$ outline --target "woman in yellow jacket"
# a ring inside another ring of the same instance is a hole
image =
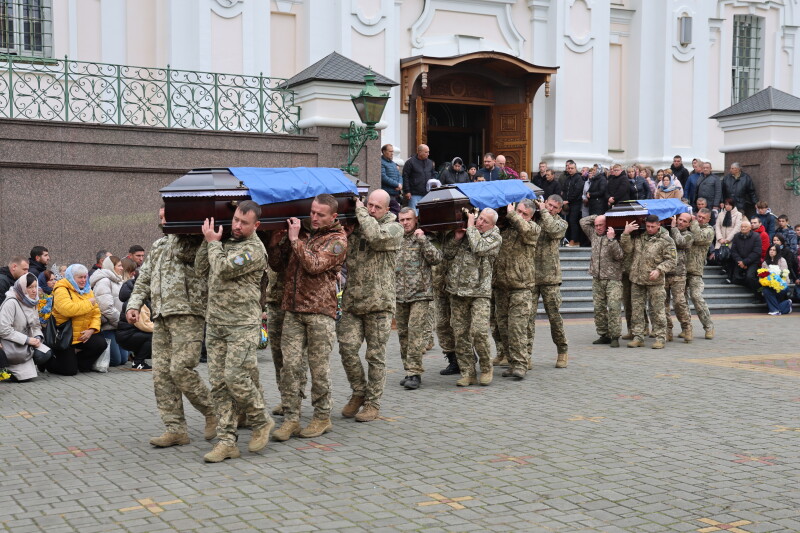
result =
[[[84,372],[91,371],[93,364],[106,348],[107,342],[100,333],[101,325],[101,313],[88,281],[88,270],[84,265],[74,264],[67,268],[64,278],[58,281],[53,288],[54,299],[52,312],[59,326],[68,320],[72,321],[73,340],[69,349],[62,351],[54,351],[53,357],[48,361],[47,370],[52,373],[64,375],[76,375],[78,371]]]

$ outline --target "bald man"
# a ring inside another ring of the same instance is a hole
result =
[[[423,196],[427,194],[427,186],[428,180],[435,178],[435,163],[429,159],[430,150],[427,145],[422,144],[417,147],[417,152],[415,156],[408,159],[404,164],[402,173],[403,181],[403,190],[408,201],[408,206],[416,210],[417,203]]]
[[[386,378],[385,367],[385,350],[391,330],[396,298],[395,269],[397,254],[402,245],[404,230],[389,209],[390,198],[386,191],[376,190],[370,194],[366,207],[359,199],[356,203],[357,226],[348,238],[347,279],[342,298],[342,316],[337,326],[337,333],[341,358],[353,394],[341,413],[346,419],[355,417],[358,422],[370,422],[378,417]],[[359,354],[360,347],[366,339],[366,359],[368,370],[366,376]]]

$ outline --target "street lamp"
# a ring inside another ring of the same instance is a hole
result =
[[[353,176],[358,176],[359,166],[352,164],[365,144],[367,140],[374,140],[380,138],[375,126],[379,121],[389,98],[389,93],[382,93],[374,84],[376,76],[371,70],[364,76],[365,88],[356,96],[351,96],[352,101],[360,120],[367,126],[357,127],[355,122],[351,122],[348,133],[341,133],[341,138],[348,141],[348,162],[340,168]]]

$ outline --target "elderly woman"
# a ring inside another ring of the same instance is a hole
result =
[[[119,296],[124,278],[124,267],[122,261],[116,256],[105,257],[100,269],[96,270],[90,277],[89,283],[97,301],[101,312],[101,333],[108,342],[110,349],[110,367],[126,364],[128,360],[128,352],[119,346],[115,337],[115,333],[118,327],[123,304]]]
[[[5,300],[0,308],[0,337],[5,354],[9,361],[8,369],[16,381],[25,382],[37,377],[37,370],[33,358],[33,349],[41,346],[42,332],[37,312],[38,294],[38,280],[33,274],[29,273],[18,278],[16,282],[7,292]]]
[[[71,346],[63,351],[54,351],[54,356],[48,361],[47,370],[52,373],[64,375],[76,375],[78,371],[85,372],[90,371],[94,363],[107,347],[106,339],[100,334],[101,326],[101,312],[88,281],[88,270],[84,265],[73,264],[66,269],[64,277],[55,284],[53,291],[54,297],[53,314],[59,327],[68,320],[72,322],[73,337]]]
[[[656,199],[660,199],[675,198],[680,199],[683,195],[679,180],[672,175],[664,173],[663,171],[658,171],[659,180],[654,197]]]

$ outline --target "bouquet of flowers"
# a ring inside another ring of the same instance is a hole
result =
[[[757,270],[758,279],[760,284],[765,287],[769,287],[779,293],[786,289],[788,285],[786,278],[788,274],[788,271],[782,271],[778,265],[769,265],[768,268],[761,268]]]
[[[520,179],[518,174],[515,170],[507,166],[500,170],[499,179],[501,180],[516,179]]]
[[[0,381],[6,380],[10,378],[11,378],[11,374],[6,370],[8,369],[0,369]]]

